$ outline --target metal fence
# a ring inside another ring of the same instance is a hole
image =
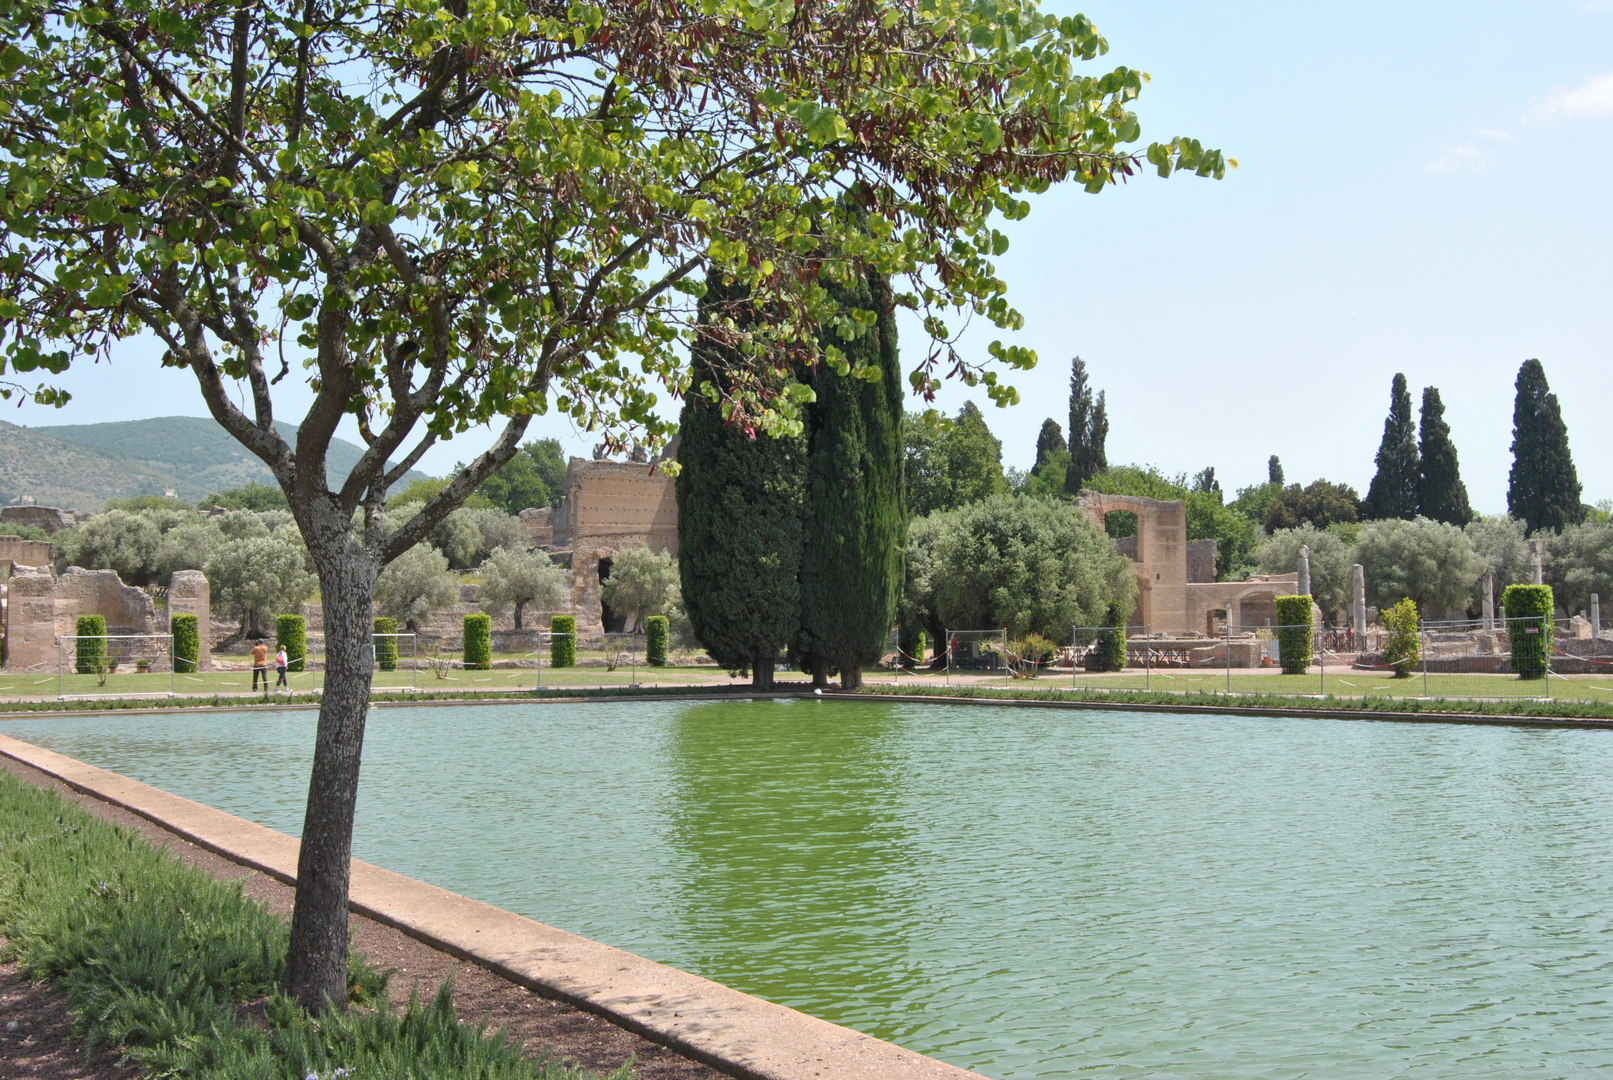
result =
[[[956,674],[985,672],[1002,673],[1010,670],[1007,632],[1005,628],[985,630],[962,630],[946,629],[945,634],[945,681],[949,686]]]
[[[1030,675],[1059,674],[1061,684],[1076,690],[1355,699],[1378,697],[1471,700],[1545,699],[1613,702],[1613,634],[1599,634],[1585,621],[1536,617],[1448,622],[1423,622],[1399,632],[1374,626],[1358,640],[1353,628],[1325,623],[1221,627],[1218,634],[1171,634],[1143,625],[1073,627],[1070,642],[1049,670],[1015,663],[1015,645],[1001,632],[976,632],[972,651],[1007,656],[1008,662],[997,666],[990,657],[965,665],[949,662],[949,676],[965,675],[972,684],[1003,687]],[[989,634],[999,634],[1000,647],[980,643]]]
[[[172,635],[108,635],[65,635],[58,637],[58,669],[54,677],[39,678],[36,673],[27,673],[18,689],[36,687],[48,693],[47,684],[55,681],[58,698],[74,697],[172,695],[175,691],[176,677],[174,669]]]

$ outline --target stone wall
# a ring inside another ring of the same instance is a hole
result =
[[[49,566],[14,566],[7,584],[7,600],[5,612],[5,647],[4,670],[9,671],[56,671],[58,664],[55,619],[55,578]]]
[[[203,572],[192,570],[183,570],[173,573],[168,596],[168,630],[171,634],[172,617],[177,614],[195,614],[198,618],[199,639],[198,656],[198,669],[204,671],[213,670],[210,595],[210,585]]]
[[[168,633],[167,618],[159,619],[153,598],[141,589],[125,585],[113,570],[87,570],[74,566],[57,578],[49,566],[13,565],[6,588],[4,670],[54,670],[58,662],[58,638],[75,635],[79,616],[99,614],[105,618],[109,635],[151,635],[149,640],[127,646],[124,656],[167,657],[167,644],[160,636]],[[207,626],[209,589],[205,577],[197,571],[176,572],[169,610],[195,611]],[[210,642],[205,632],[201,645],[205,667],[210,661]]]
[[[1139,588],[1137,605],[1129,620],[1131,624],[1151,626],[1155,631],[1175,632],[1199,629],[1190,625],[1186,609],[1187,553],[1185,503],[1180,500],[1161,501],[1142,497],[1113,495],[1084,490],[1075,503],[1101,528],[1108,512],[1125,511],[1137,515],[1137,532],[1129,551]]]
[[[0,524],[37,526],[50,535],[64,528],[74,527],[82,522],[84,516],[73,510],[42,506],[21,505],[0,507]],[[24,565],[44,565],[40,564],[24,563]]]
[[[601,563],[620,551],[640,547],[677,555],[677,509],[673,479],[647,463],[595,461],[573,458],[569,462],[563,502],[553,516],[553,544],[571,549],[571,613],[577,617],[579,633],[600,633],[606,628],[600,595]]]
[[[146,634],[167,633],[166,625],[158,626],[153,598],[141,589],[124,584],[113,569],[89,570],[71,566],[55,583],[55,625],[58,636],[75,634],[79,615],[99,614],[105,617],[109,634]]]
[[[15,565],[35,567],[52,565],[54,558],[54,543],[47,541],[25,540],[13,535],[0,535],[0,574],[8,573],[11,567]]]

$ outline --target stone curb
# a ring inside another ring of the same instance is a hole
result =
[[[1448,712],[1427,712],[1323,708],[1268,707],[1241,705],[1166,704],[1146,702],[1020,699],[1009,697],[975,697],[868,692],[862,693],[835,691],[823,694],[824,698],[844,700],[873,700],[919,704],[1011,706],[1039,708],[1225,715],[1300,719],[1315,718],[1401,722],[1613,729],[1613,719]]]
[[[979,1075],[832,1023],[363,862],[353,860],[349,909],[544,995],[565,1001],[743,1080],[965,1080]],[[300,842],[285,834],[1,734],[0,753],[57,779],[72,788],[135,813],[208,850],[288,884],[294,884]]]

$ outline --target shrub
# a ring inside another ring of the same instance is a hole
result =
[[[1057,654],[1057,646],[1046,638],[1032,633],[1023,640],[1009,643],[1009,650],[1026,669],[1037,670],[1050,666]]]
[[[1536,679],[1545,677],[1549,663],[1555,602],[1552,587],[1545,585],[1527,585],[1515,584],[1506,588],[1501,598],[1507,614],[1507,627],[1511,644],[1512,667],[1522,679]]]
[[[307,620],[304,616],[283,614],[276,617],[276,647],[284,648],[288,658],[288,672],[296,673],[304,671],[306,667],[307,649]]]
[[[466,614],[464,618],[463,651],[463,659],[465,670],[489,670],[491,666],[491,617],[485,614]]]
[[[390,617],[376,617],[373,623],[375,654],[376,663],[381,671],[396,671],[398,663],[398,639],[395,635],[398,631],[398,620]]]
[[[1417,606],[1414,600],[1407,597],[1383,612],[1382,621],[1389,634],[1384,647],[1384,661],[1394,667],[1397,678],[1410,676],[1419,659],[1420,649],[1419,619]]]
[[[551,618],[551,665],[555,668],[573,667],[576,663],[576,617],[569,615],[556,615]]]
[[[1094,650],[1088,657],[1087,670],[1100,672],[1117,672],[1124,669],[1126,661],[1126,642],[1125,617],[1119,604],[1111,602],[1108,606],[1104,623],[1105,629],[1099,632]]]
[[[899,647],[901,653],[899,666],[906,670],[924,666],[928,659],[928,635],[924,629],[911,630],[904,626],[899,633]]]
[[[666,665],[670,635],[670,621],[665,615],[654,615],[646,619],[646,660],[650,666],[662,666]]]
[[[195,673],[199,667],[200,642],[199,619],[197,615],[188,613],[173,614],[170,620],[170,630],[173,640],[174,670],[179,673]]]
[[[75,634],[76,639],[75,671],[80,674],[101,674],[106,670],[107,657],[106,622],[103,615],[82,615],[77,618]]]
[[[1308,595],[1277,596],[1275,603],[1278,626],[1279,653],[1283,674],[1304,674],[1312,660],[1313,630],[1312,598]]]

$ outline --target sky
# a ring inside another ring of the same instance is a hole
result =
[[[1109,405],[1109,462],[1152,464],[1171,474],[1213,466],[1225,491],[1264,481],[1268,455],[1279,454],[1289,482],[1326,478],[1367,491],[1395,372],[1405,373],[1416,403],[1424,386],[1439,387],[1475,511],[1505,512],[1514,378],[1522,360],[1538,356],[1561,403],[1587,503],[1613,497],[1613,426],[1605,423],[1613,372],[1613,0],[1323,5],[1102,0],[1047,8],[1090,15],[1112,45],[1099,70],[1125,63],[1153,76],[1136,105],[1146,141],[1187,134],[1240,160],[1224,181],[1145,174],[1094,197],[1074,188],[1034,197],[1030,217],[1005,227],[1013,246],[998,262],[1026,326],[1010,339],[1038,351],[1037,369],[1011,375],[1022,404],[997,410],[980,391],[949,385],[937,405],[950,413],[973,397],[1002,443],[1004,464],[1028,469],[1043,418],[1065,422],[1070,357],[1080,354]],[[27,404],[1,417],[30,426],[208,413],[188,374],[158,369],[150,346],[131,341],[106,365],[70,373],[62,382],[75,396],[62,411]],[[439,475],[487,446],[493,435],[481,428],[432,449],[421,467]],[[594,439],[548,416],[528,429],[586,457]],[[901,327],[908,367],[922,359],[927,345],[915,320]],[[978,323],[961,340],[965,355],[980,357],[998,332]],[[277,416],[294,420],[309,396],[296,388],[277,401]]]

